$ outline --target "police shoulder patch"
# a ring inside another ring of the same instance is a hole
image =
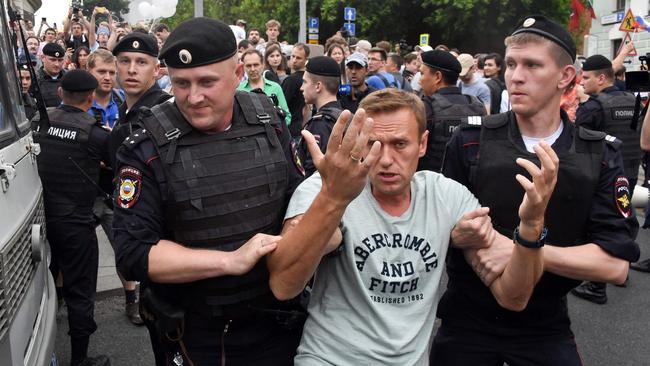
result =
[[[141,172],[137,169],[129,166],[125,166],[120,169],[118,175],[119,191],[116,200],[119,207],[126,209],[131,208],[137,201],[139,197],[141,189]]]
[[[623,217],[627,218],[632,215],[631,202],[631,197],[630,193],[629,182],[627,178],[623,176],[618,176],[615,181],[614,188],[614,196],[615,204],[619,212]]]

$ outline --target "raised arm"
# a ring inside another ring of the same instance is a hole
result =
[[[469,249],[465,250],[466,259],[483,282],[488,285],[497,302],[503,307],[515,311],[520,311],[525,308],[536,285],[544,270],[544,253],[541,248],[528,248],[522,245],[513,243],[513,240],[487,228],[482,225],[483,231],[477,231],[479,239],[487,241],[489,253],[493,255],[493,261],[482,261],[476,249]],[[526,191],[519,209],[520,222],[519,227],[519,234],[522,239],[533,242],[540,238],[544,225],[544,213],[556,183],[559,164],[559,158],[548,144],[543,142],[533,148],[541,161],[541,168],[531,162],[523,159],[518,159],[517,163],[528,171],[533,178],[532,182],[520,174],[515,177]],[[455,241],[459,241],[458,232]],[[466,219],[465,215],[461,222]],[[467,243],[469,239],[462,242]],[[502,265],[501,269],[496,267]]]
[[[293,229],[286,231],[276,250],[266,258],[270,274],[270,287],[276,297],[281,300],[295,297],[302,289],[314,272],[323,255],[327,253],[330,240],[336,232],[346,207],[363,189],[366,183],[368,171],[379,155],[380,142],[375,142],[368,151],[368,139],[372,124],[372,120],[366,117],[364,109],[359,109],[355,115],[348,129],[344,131],[350,115],[350,111],[344,111],[339,118],[331,134],[326,154],[322,154],[314,137],[307,131],[303,131],[303,136],[307,141],[309,150],[322,178],[322,188],[300,221]]]

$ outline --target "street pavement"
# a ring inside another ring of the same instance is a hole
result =
[[[636,272],[631,270],[629,284],[627,288],[608,285],[608,303],[604,305],[596,305],[569,295],[569,303],[573,329],[585,366],[625,366],[650,365],[650,274]],[[98,291],[95,314],[98,330],[91,338],[90,355],[103,353],[110,357],[113,366],[132,365],[154,365],[147,330],[143,327],[136,327],[130,323],[124,314],[124,295],[115,271],[113,252],[103,232],[99,228],[98,233],[100,248]],[[67,317],[63,308],[58,318],[58,330],[55,350],[60,365],[65,366],[69,364],[70,343],[67,334]],[[641,259],[650,258],[650,230],[640,230],[637,241],[641,248]]]

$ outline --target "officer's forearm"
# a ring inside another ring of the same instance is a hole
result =
[[[515,245],[510,259],[502,275],[495,280],[490,286],[491,291],[499,304],[505,308],[514,311],[520,311],[524,310],[533,292],[535,286],[539,280],[543,272],[543,253],[541,249],[532,249],[524,247],[520,245]],[[509,241],[513,240],[500,234],[497,240],[505,240]]]
[[[625,280],[627,276],[629,268],[629,263],[623,259],[617,258],[604,251],[601,247],[592,243],[571,247],[558,247],[550,245],[546,245],[543,249],[544,253],[544,270],[565,277],[580,280],[584,280],[622,284]]]
[[[162,283],[185,283],[203,279],[222,276],[230,274],[229,264],[231,263],[232,252],[226,252],[213,250],[195,249],[186,248],[179,244],[168,240],[160,240],[157,244],[152,246],[148,258],[148,274],[150,279],[155,282]]]
[[[284,235],[276,250],[267,256],[267,263],[270,274],[270,286],[276,298],[281,300],[293,298],[302,290],[315,271],[322,257],[328,250],[328,244],[339,224],[346,206],[342,204],[329,199],[321,192],[316,197],[312,204],[298,225]]]

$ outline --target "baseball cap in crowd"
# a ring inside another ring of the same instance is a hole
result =
[[[463,54],[458,55],[457,59],[461,66],[461,71],[459,74],[461,77],[466,75],[470,69],[474,64],[474,59],[472,55],[465,53],[461,53]]]
[[[346,66],[352,63],[356,63],[365,68],[366,67],[368,66],[368,61],[367,57],[363,54],[356,52],[357,53],[353,53],[345,60],[345,64]]]
[[[417,44],[414,48],[415,51],[420,52],[425,52],[432,51],[433,49],[431,46],[427,45],[422,46],[418,45]]]
[[[516,29],[512,34],[513,36],[524,32],[536,34],[552,41],[562,47],[570,56],[573,62],[575,61],[576,55],[576,46],[570,34],[565,27],[541,15],[532,15],[524,18],[519,22]]]
[[[356,49],[359,53],[361,51],[367,52],[372,48],[372,44],[369,41],[365,40],[361,39],[363,40],[359,40],[356,44]]]
[[[437,69],[443,71],[450,72],[457,75],[460,74],[462,67],[460,63],[453,55],[446,51],[438,50],[433,50],[422,53],[421,57],[423,64],[432,68]]]
[[[102,33],[105,34],[109,35],[110,33],[109,29],[108,28],[104,26],[99,26],[97,30],[97,35],[102,34]]]
[[[246,26],[247,25],[246,21],[242,19],[238,19],[235,24],[239,26],[240,25]]]

